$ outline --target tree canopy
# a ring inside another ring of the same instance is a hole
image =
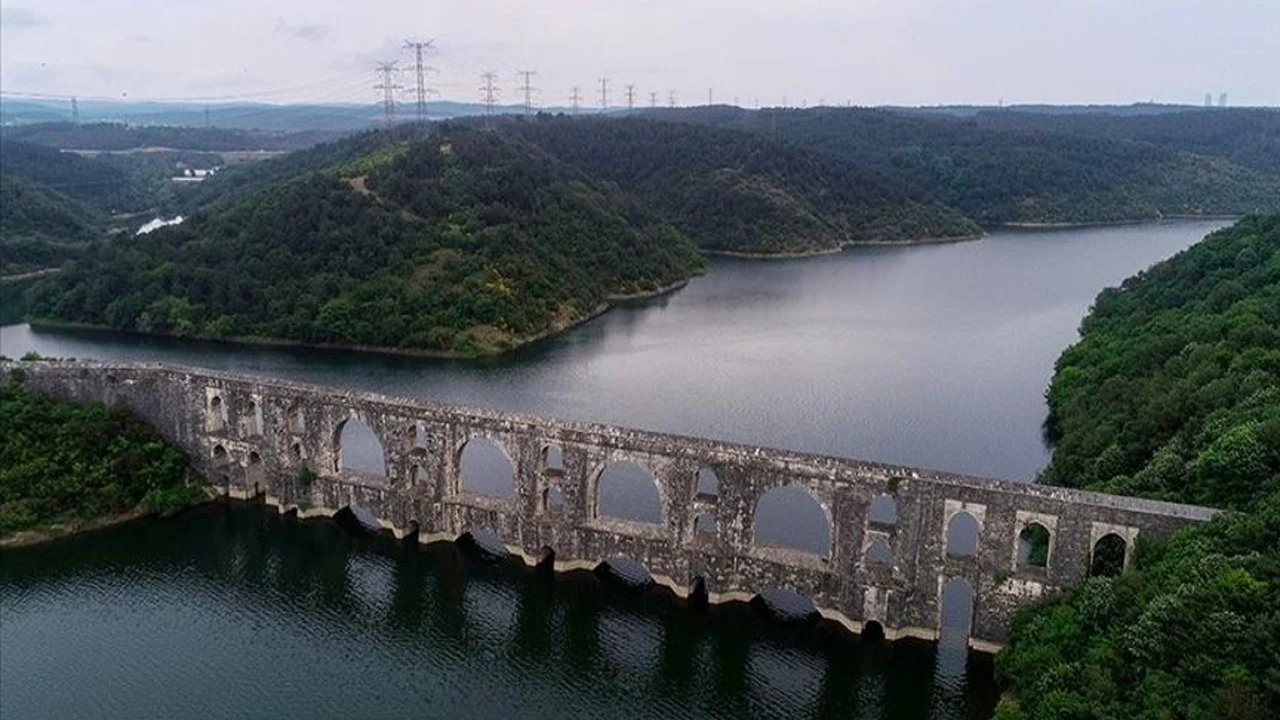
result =
[[[232,200],[198,213],[182,225],[106,244],[87,261],[72,264],[34,290],[34,316],[149,332],[218,337],[257,337],[474,355],[497,352],[590,315],[615,296],[654,291],[702,270],[704,261],[688,238],[618,191],[600,185],[516,137],[461,127],[443,127],[429,134],[371,143],[351,141],[360,152],[311,151],[312,165],[282,183],[250,184]],[[305,156],[284,161],[292,169],[304,167]]]
[[[998,675],[1012,687],[996,716],[1006,719],[1125,718],[1269,718],[1280,705],[1280,216],[1249,218],[1101,294],[1082,325],[1080,341],[1061,355],[1049,392],[1050,434],[1056,445],[1043,481],[1232,509],[1204,526],[1188,528],[1168,542],[1140,542],[1134,571],[1115,578],[1093,578],[1068,593],[1017,615],[1009,643],[997,660]]]
[[[0,479],[0,536],[56,524],[71,524],[141,508],[159,511],[175,509],[205,496],[182,453],[131,414],[99,404],[75,405],[29,392],[22,386],[19,368],[0,380]]]

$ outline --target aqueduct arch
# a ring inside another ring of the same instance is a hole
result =
[[[960,577],[972,593],[971,644],[987,648],[1002,642],[1015,609],[1083,579],[1111,545],[1123,571],[1139,537],[1162,536],[1215,515],[1211,509],[611,427],[512,414],[163,365],[72,362],[0,363],[0,373],[21,369],[30,388],[76,402],[103,401],[130,409],[181,448],[221,493],[247,493],[251,472],[262,479],[267,502],[300,515],[331,514],[346,506],[364,507],[397,536],[417,533],[419,541],[452,540],[468,527],[490,527],[532,564],[541,560],[559,569],[590,568],[609,558],[631,557],[679,595],[697,588],[712,602],[749,598],[773,586],[811,598],[823,614],[856,630],[874,622],[889,637],[938,637],[947,584]],[[647,471],[660,502],[658,522],[644,523],[598,517],[599,482],[611,466],[628,461]],[[755,543],[768,518],[766,498],[790,492],[825,534],[825,554],[774,550]],[[458,492],[457,475],[467,439],[479,436],[498,441],[511,465],[512,497],[500,498]],[[382,476],[342,471],[343,430],[355,419],[365,422],[379,447]],[[976,523],[976,541],[969,556],[947,552],[951,522]],[[1019,552],[1028,529],[1040,535],[1044,563]],[[262,424],[251,432],[226,418],[242,417],[251,399]],[[558,467],[549,448],[553,445],[563,452]],[[714,471],[714,488],[701,470]]]

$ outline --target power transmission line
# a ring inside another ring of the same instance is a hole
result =
[[[404,88],[393,80],[399,71],[395,61],[379,62],[376,70],[382,77],[381,82],[373,87],[383,91],[385,120],[388,125],[393,123],[396,111],[395,100],[395,92]]]
[[[674,90],[668,90],[668,104],[670,108],[674,108],[676,105],[676,94]]]
[[[709,106],[713,105],[713,92],[712,88],[708,88],[707,93],[707,105]]]
[[[632,84],[627,84],[626,86],[627,106],[628,110],[634,109],[634,92],[635,86]]]
[[[606,111],[608,106],[608,78],[603,77],[599,79],[600,89],[600,110],[602,113]]]
[[[424,51],[434,49],[432,38],[425,41],[406,40],[403,47],[415,51],[417,118],[420,123],[424,121],[426,116],[426,103],[427,89],[425,83],[425,72],[432,69],[425,65],[423,59]]]
[[[531,86],[531,77],[536,74],[536,71],[530,70],[521,70],[516,73],[523,78],[523,85],[522,87],[524,99],[524,109],[526,113],[532,113],[533,108],[532,97],[532,92],[537,89]]]
[[[486,109],[486,124],[491,123],[491,119],[496,97],[500,90],[495,86],[496,74],[492,70],[481,74],[485,83],[480,89],[484,94],[484,101]]]
[[[576,114],[579,112],[581,98],[579,86],[575,85],[572,88],[570,99],[573,113]]]

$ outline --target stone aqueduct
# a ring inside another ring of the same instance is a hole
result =
[[[590,424],[568,422],[164,365],[39,362],[1,365],[6,374],[20,367],[28,387],[65,399],[127,407],[183,449],[220,492],[242,498],[262,495],[282,512],[297,510],[299,516],[331,515],[347,506],[361,506],[400,538],[416,533],[420,542],[452,540],[474,529],[490,530],[527,562],[552,564],[557,570],[594,567],[610,558],[626,557],[642,563],[656,580],[683,596],[705,590],[710,601],[749,600],[765,588],[787,589],[810,598],[822,614],[856,631],[877,622],[887,637],[938,638],[943,585],[960,577],[973,588],[970,645],[989,650],[1004,642],[1013,610],[1085,577],[1099,541],[1122,539],[1126,564],[1137,537],[1162,535],[1213,515],[1211,509],[1000,480],[980,478]],[[830,552],[819,554],[756,543],[754,528],[757,503],[769,490],[786,486],[802,488],[822,507],[830,526]],[[600,515],[597,483],[606,465],[632,462],[650,472],[662,505],[661,523],[640,523]],[[465,443],[480,436],[503,448],[513,467],[514,494],[500,498],[468,492],[459,485],[459,465]],[[353,419],[367,423],[381,440],[386,474],[343,471],[339,459],[342,428]],[[952,519],[967,514],[978,529],[976,550],[967,556],[950,553],[946,540]],[[1038,565],[1019,561],[1019,535],[1034,524],[1048,533],[1047,555]],[[714,493],[698,492],[698,475],[710,467],[719,480]],[[872,501],[894,507],[897,517],[874,517]],[[696,530],[699,516],[714,517],[714,532]],[[875,561],[868,556],[873,546],[888,547],[888,557]],[[564,501],[553,506],[547,500],[553,493]],[[547,462],[558,449],[561,463]]]

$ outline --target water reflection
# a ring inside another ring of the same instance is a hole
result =
[[[660,591],[627,592],[584,572],[548,579],[513,561],[478,563],[447,543],[419,548],[381,536],[355,535],[328,521],[298,521],[257,506],[204,507],[175,519],[149,521],[6,555],[0,570],[1,623],[0,712],[4,717],[173,715],[302,717],[379,714],[458,718],[505,716],[562,718],[717,717],[985,718],[994,703],[990,666],[954,665],[934,676],[933,646],[924,643],[862,644],[819,623],[777,626],[743,604],[693,612]],[[61,680],[75,672],[76,684]]]

